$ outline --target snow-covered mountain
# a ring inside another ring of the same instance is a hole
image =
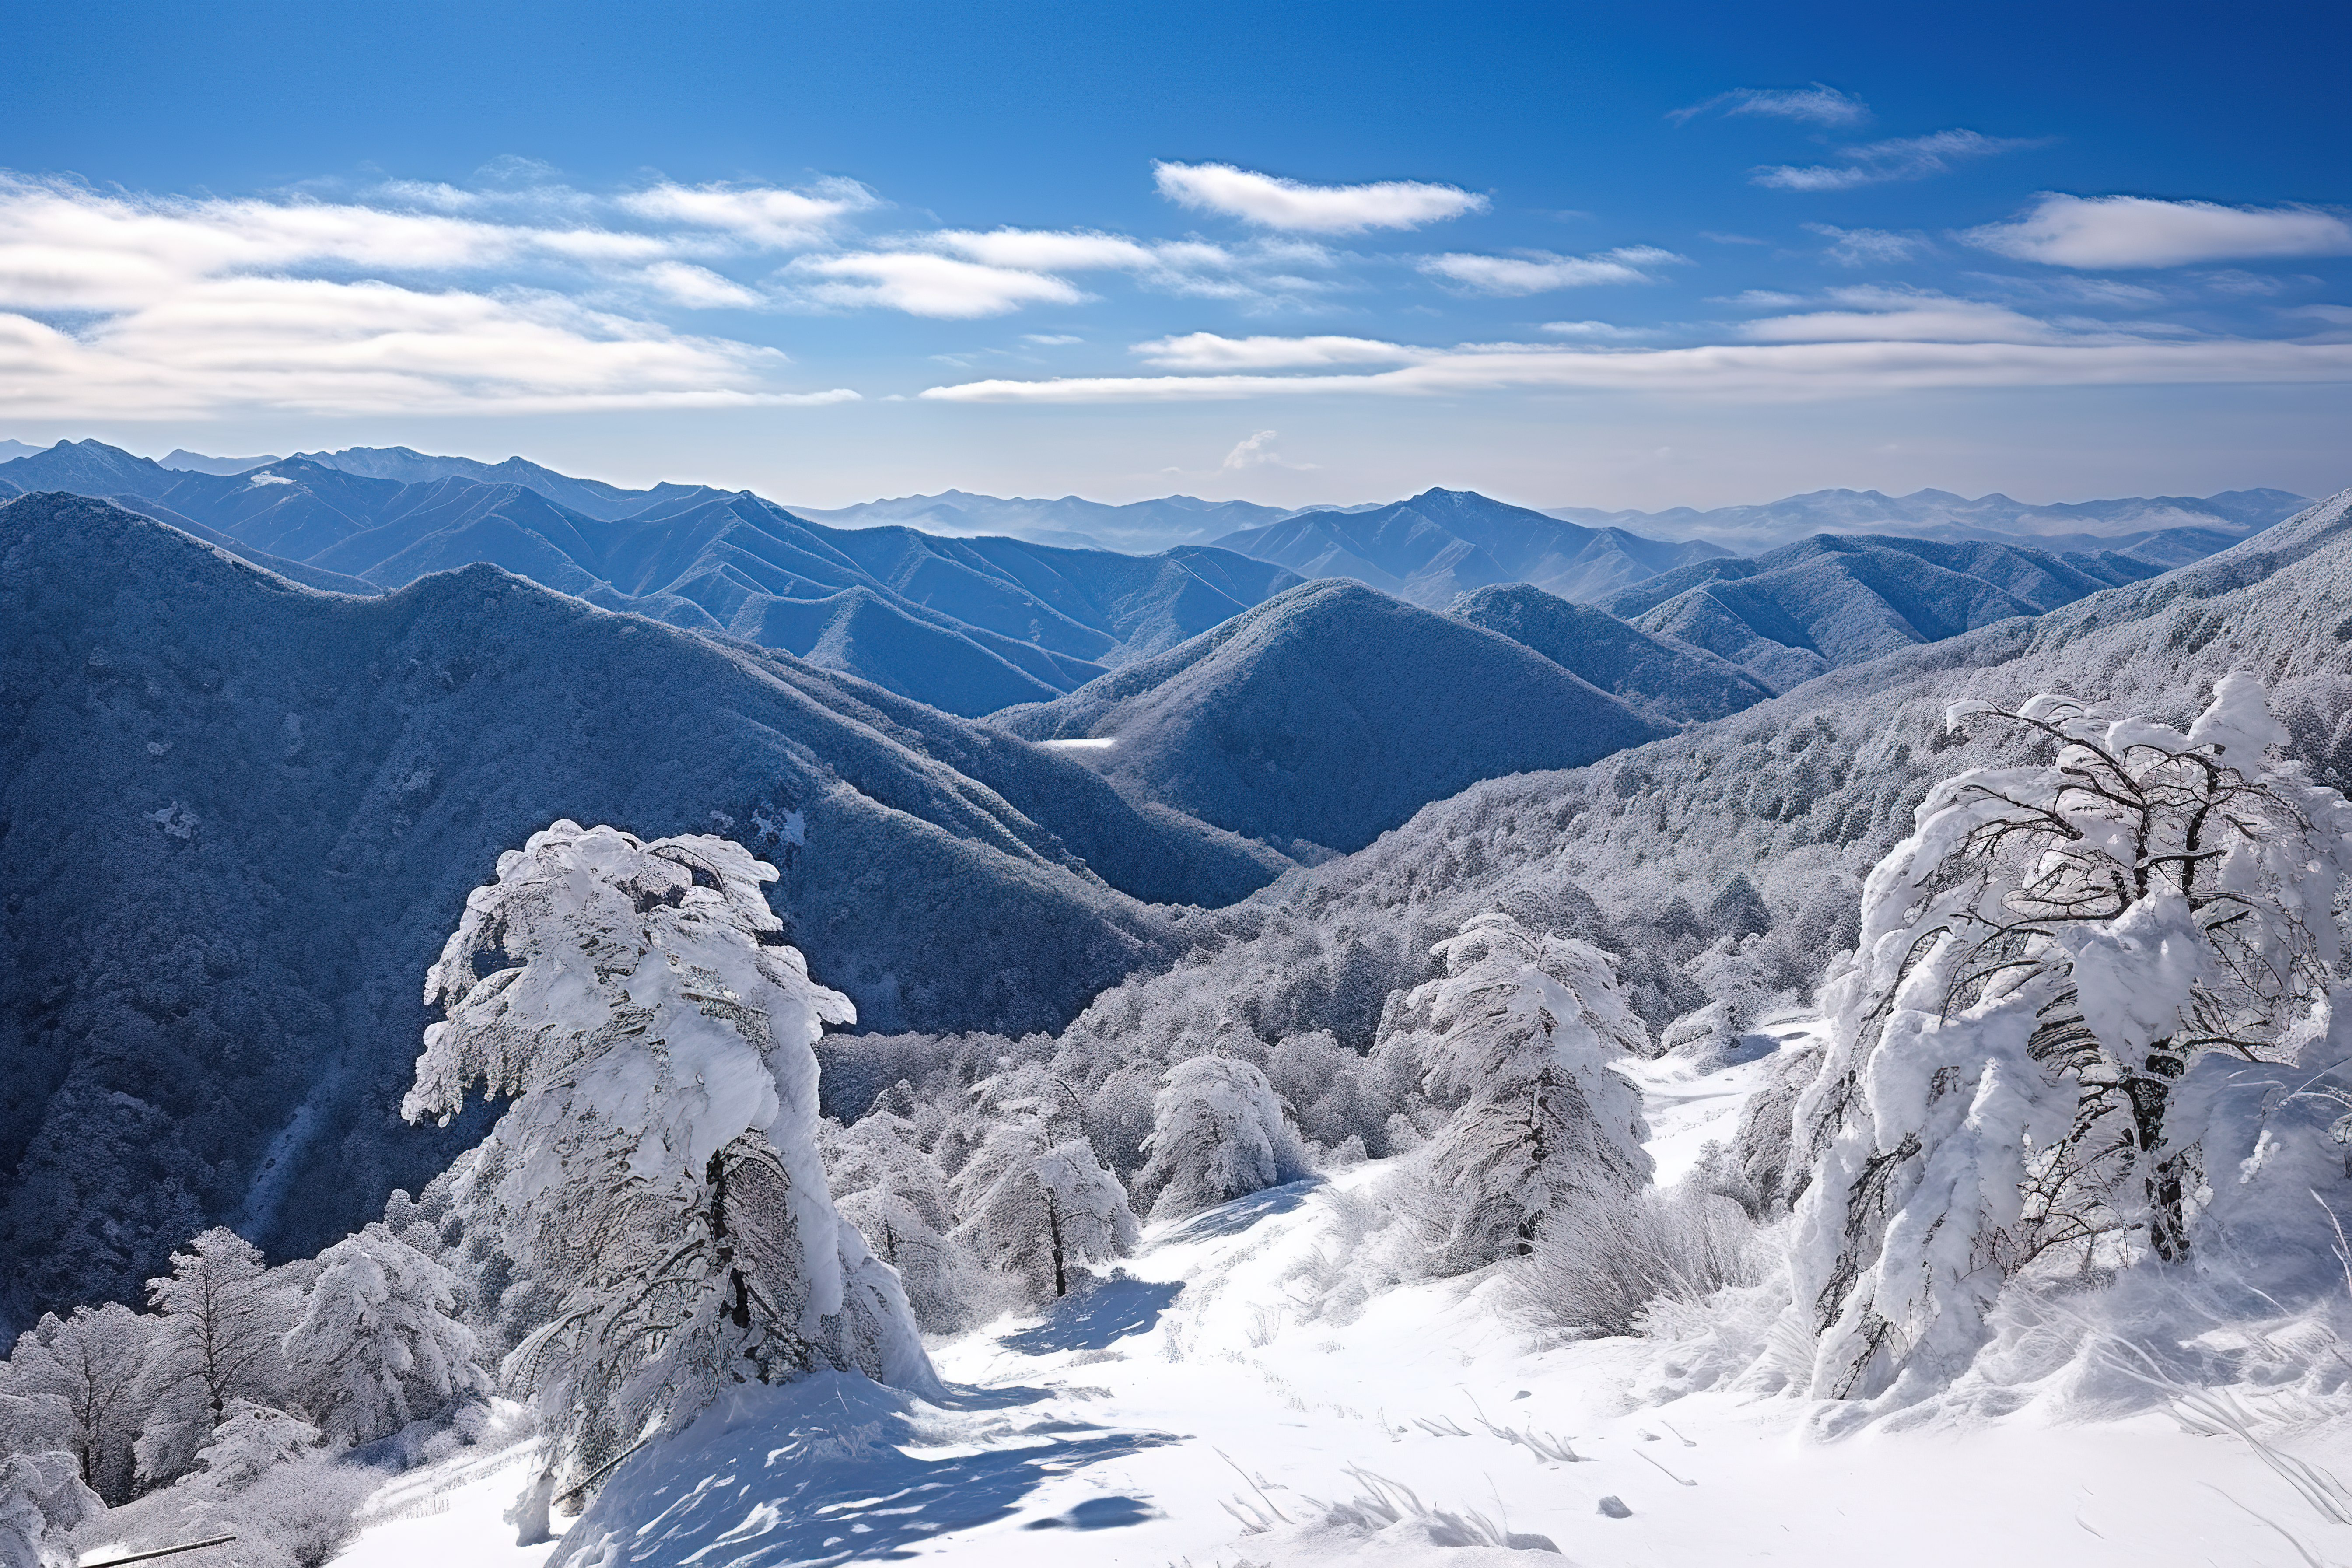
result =
[[[554,818],[736,836],[784,868],[773,898],[795,946],[879,1028],[1051,1028],[1107,984],[1181,951],[1184,917],[1154,902],[1230,903],[1283,868],[1281,858],[1163,806],[1134,807],[1078,763],[797,659],[605,613],[486,565],[436,575],[370,599],[312,594],[163,526],[95,500],[44,494],[0,505],[0,912],[11,961],[0,970],[1,1318],[18,1324],[31,1305],[135,1295],[172,1244],[223,1220],[270,1247],[305,1252],[354,1226],[394,1184],[420,1184],[478,1128],[442,1136],[408,1131],[392,1115],[425,1022],[416,977],[499,855]]]
[[[1349,577],[1428,608],[1444,607],[1462,593],[1496,584],[1528,582],[1566,599],[1589,600],[1664,572],[1731,553],[1718,545],[1644,539],[1617,528],[1587,528],[1472,493],[1433,489],[1410,500],[1367,510],[1311,512],[1223,536],[1217,545],[1287,566],[1304,577]]]
[[[1528,584],[1504,584],[1478,589],[1455,600],[1447,614],[1512,638],[1617,698],[1638,713],[1665,724],[1689,723],[1721,718],[1771,697],[1770,687],[1717,654],[1671,637],[1650,633],[1602,610],[1572,603]]]
[[[1226,533],[1277,521],[1297,510],[1238,500],[1213,502],[1181,494],[1126,504],[1098,503],[1071,495],[1054,500],[1003,499],[951,489],[933,495],[883,499],[835,509],[789,508],[795,515],[844,527],[898,524],[954,537],[1001,533],[1042,543],[1150,552],[1178,544],[1209,542]]]
[[[1350,852],[1472,779],[1586,762],[1654,736],[1662,728],[1549,658],[1473,622],[1424,611],[1342,578],[1305,583],[1161,655],[1120,668],[1052,703],[1005,710],[990,721],[1030,740],[1103,742],[1078,752],[1124,788],[1249,837]]]
[[[1288,571],[1227,552],[1187,545],[1148,557],[1044,546],[1009,538],[945,539],[898,527],[838,529],[806,521],[757,497],[681,486],[630,493],[557,476],[516,458],[494,467],[383,448],[292,458],[230,476],[172,468],[90,440],[64,444],[0,467],[0,495],[49,489],[107,498],[164,521],[233,541],[232,549],[320,586],[393,588],[425,574],[485,561],[600,605],[792,653],[967,717],[1066,692],[1111,667],[1192,636],[1298,580]]]
[[[1619,527],[1646,533],[1710,540],[1742,553],[1772,548],[1816,533],[1891,533],[1929,538],[2008,541],[2054,550],[2143,548],[2158,553],[2188,551],[2162,563],[2170,566],[2223,547],[2191,537],[2166,542],[2165,535],[2220,535],[2226,544],[2289,516],[2309,504],[2308,499],[2269,488],[2226,491],[2204,498],[2162,497],[2042,504],[2023,503],[1995,492],[1973,500],[1929,488],[1899,497],[1839,489],[1811,492],[1767,503],[1706,510],[1677,508],[1654,512],[1570,507],[1545,509],[1547,515],[1594,527]]]
[[[1759,556],[1709,561],[1669,572],[1604,596],[1601,606],[1646,630],[1709,649],[1780,691],[1829,668],[1862,662],[1915,644],[1937,641],[2011,616],[2038,615],[2107,587],[2156,575],[2164,568],[2130,552],[2105,551],[2056,555],[2008,544],[1938,542],[1890,537],[1819,535]]]

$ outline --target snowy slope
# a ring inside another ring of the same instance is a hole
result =
[[[1218,545],[1285,565],[1307,577],[1347,576],[1428,608],[1443,607],[1463,593],[1497,583],[1528,582],[1569,599],[1590,600],[1656,574],[1728,553],[1718,546],[1641,538],[1620,529],[1582,527],[1470,492],[1434,489],[1409,500],[1365,510],[1309,512],[1220,538]]]
[[[1517,640],[1622,701],[1638,713],[1666,724],[1723,718],[1773,695],[1767,684],[1718,655],[1681,640],[1647,632],[1602,610],[1574,604],[1528,584],[1483,587],[1454,601],[1448,615]]]
[[[1323,580],[1295,588],[1168,652],[1114,672],[1051,704],[1006,710],[994,722],[1034,740],[1114,737],[1114,746],[1082,753],[1123,787],[1252,837],[1356,850],[1421,807],[1480,778],[1591,760],[1656,734],[1659,729],[1604,692],[1510,638],[1442,615],[1431,614],[1347,580]]]
[[[1388,1165],[1374,1164],[1255,1195],[1149,1233],[1138,1257],[1037,1319],[1007,1321],[933,1348],[955,1396],[934,1406],[837,1375],[744,1394],[623,1465],[557,1548],[516,1549],[500,1513],[527,1472],[514,1458],[463,1457],[395,1482],[373,1505],[379,1519],[338,1561],[344,1568],[534,1568],[547,1561],[732,1566],[931,1559],[969,1568],[1192,1563],[1715,1568],[1728,1563],[1802,1563],[1810,1568],[1979,1568],[1983,1563],[2283,1567],[2305,1562],[2282,1531],[2340,1562],[2352,1529],[2325,1522],[2251,1448],[2225,1436],[2197,1436],[2149,1398],[2086,1420],[2052,1389],[2005,1415],[1824,1439],[1807,1402],[1711,1392],[1664,1398],[1675,1342],[1613,1340],[1544,1347],[1513,1325],[1495,1279],[1398,1285],[1348,1310],[1323,1306],[1319,1283],[1347,1271]],[[1730,1121],[1757,1075],[1753,1065],[1688,1078],[1645,1065],[1661,1163]],[[2265,1426],[2285,1453],[2326,1464],[2351,1429],[2341,1414]],[[1333,1521],[1331,1504],[1362,1504],[1381,1490],[1401,1518]]]
[[[413,1133],[390,1120],[425,1022],[418,979],[498,854],[560,816],[653,834],[716,830],[741,837],[784,867],[774,901],[820,977],[854,997],[869,1026],[1024,1030],[1055,1026],[1107,984],[1181,950],[1182,921],[1141,900],[1231,901],[1274,876],[1281,859],[1170,810],[1135,808],[1080,763],[782,655],[712,642],[590,607],[481,565],[366,599],[316,595],[103,502],[39,495],[0,507],[0,912],[11,957],[0,982],[0,1317],[17,1323],[32,1303],[135,1296],[167,1246],[223,1219],[269,1247],[307,1252],[435,1173],[467,1135]]]

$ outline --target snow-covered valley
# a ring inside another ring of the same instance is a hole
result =
[[[1747,1391],[1672,1392],[1675,1336],[1542,1343],[1496,1301],[1501,1280],[1399,1283],[1349,1313],[1318,1299],[1318,1281],[1338,1275],[1394,1166],[1376,1161],[1150,1227],[1138,1252],[1045,1313],[1008,1318],[931,1347],[951,1394],[935,1404],[837,1373],[737,1394],[618,1468],[576,1530],[611,1538],[574,1562],[751,1567],[919,1558],[981,1568],[1360,1563],[1441,1568],[1568,1561],[1592,1568],[1699,1568],[1758,1561],[1830,1568],[1977,1568],[1990,1563],[2284,1568],[2352,1561],[2352,1523],[2326,1519],[2277,1465],[2342,1466],[2352,1415],[2237,1390],[2265,1453],[2173,1400],[2085,1397],[2080,1363],[2020,1390],[2015,1410],[1998,1417],[1953,1412],[1836,1436],[1822,1429],[1823,1404]],[[486,1455],[471,1450],[402,1477],[373,1497],[340,1568],[540,1568],[555,1545],[518,1547],[505,1514],[532,1468],[528,1445]],[[1629,1066],[1646,1096],[1661,1182],[1685,1173],[1707,1141],[1726,1138],[1770,1061],[1761,1053],[1703,1072],[1665,1058]],[[1751,1037],[1787,1048],[1818,1039],[1819,1021],[1787,1017]]]

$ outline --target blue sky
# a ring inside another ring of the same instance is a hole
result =
[[[1175,489],[1299,503],[1465,485],[1532,504],[1714,505],[1830,485],[2005,490],[2028,500],[2352,482],[2352,163],[2332,70],[2349,39],[2341,7],[1665,5],[426,5],[19,8],[8,33],[21,72],[0,112],[0,434],[236,452],[391,442],[495,458],[511,452],[624,481],[701,479],[814,505],[946,487],[1128,499]]]

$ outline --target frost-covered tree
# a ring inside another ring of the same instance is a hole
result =
[[[499,858],[496,880],[470,893],[463,919],[426,977],[425,998],[446,1014],[427,1029],[405,1115],[449,1120],[471,1086],[512,1100],[475,1159],[460,1200],[545,1294],[548,1316],[504,1358],[504,1375],[535,1398],[551,1437],[549,1463],[522,1514],[527,1535],[562,1473],[589,1478],[659,1425],[692,1414],[730,1381],[782,1381],[816,1367],[859,1371],[906,1387],[936,1385],[898,1281],[834,1209],[817,1148],[817,1066],[811,1047],[826,1024],[855,1020],[847,999],[812,982],[761,891],[778,873],[734,842],[702,835],[644,841],[623,831],[560,821]]]
[[[95,1308],[82,1307],[65,1319],[48,1313],[18,1339],[7,1362],[0,1364],[0,1403],[23,1402],[37,1408],[24,1413],[26,1418],[37,1418],[77,1459],[83,1482],[104,1500],[119,1504],[131,1497],[136,1477],[133,1448],[147,1414],[146,1382],[150,1345],[159,1323],[116,1302]],[[23,1450],[32,1446],[9,1433],[5,1448]]]
[[[1176,1218],[1263,1189],[1300,1179],[1311,1171],[1308,1156],[1265,1073],[1248,1062],[1226,1056],[1202,1056],[1171,1068],[1154,1104],[1153,1130],[1143,1148],[1150,1158],[1137,1180],[1137,1192],[1153,1194],[1153,1217]]]
[[[1638,1090],[1608,1065],[1628,1052],[1647,1053],[1649,1032],[1626,1002],[1609,955],[1577,939],[1529,933],[1505,913],[1475,916],[1433,950],[1447,971],[1406,997],[1402,1019],[1419,1033],[1424,1092],[1454,1109],[1418,1153],[1447,1222],[1438,1255],[1449,1268],[1476,1268],[1507,1255],[1529,1253],[1545,1216],[1581,1194],[1629,1194],[1649,1182],[1652,1169]]]
[[[1020,1279],[1034,1299],[1066,1296],[1074,1267],[1125,1256],[1140,1235],[1123,1184],[1101,1162],[1078,1128],[1074,1094],[1033,1071],[982,1082],[972,1097],[988,1121],[988,1131],[954,1178],[952,1189],[962,1221],[956,1235],[984,1261]]]
[[[918,1323],[931,1332],[955,1332],[986,1313],[997,1293],[987,1271],[955,1233],[956,1219],[947,1178],[919,1142],[916,1126],[903,1116],[878,1109],[848,1127],[824,1122],[821,1141],[829,1183],[843,1217],[857,1227],[877,1257],[897,1269]]]
[[[304,1301],[302,1316],[282,1341],[292,1401],[340,1447],[381,1438],[486,1386],[487,1378],[475,1363],[476,1335],[455,1317],[455,1281],[447,1269],[378,1225],[333,1245],[319,1256],[320,1271]]]
[[[226,1227],[215,1227],[194,1237],[185,1251],[172,1254],[173,1272],[147,1281],[151,1304],[162,1317],[152,1348],[149,1379],[153,1405],[135,1447],[139,1475],[150,1483],[165,1482],[185,1472],[236,1398],[275,1404],[282,1377],[279,1341],[299,1310],[295,1294],[269,1279],[259,1250]]]
[[[1860,949],[1823,990],[1834,1035],[1792,1121],[1815,1174],[1799,1209],[1794,1307],[1818,1336],[1811,1387],[1823,1395],[1874,1395],[1905,1380],[1929,1386],[1965,1366],[2003,1281],[2055,1247],[2094,1261],[2180,1260],[2193,1247],[2200,1130],[2178,1124],[2174,1089],[2199,1058],[2219,1051],[2254,1060],[2285,1060],[2326,1024],[2327,990],[2339,949],[2334,909],[2352,852],[2352,806],[2266,753],[2284,741],[2255,676],[2229,675],[2186,734],[2146,719],[2105,717],[2065,697],[2040,695],[2011,712],[1977,701],[1953,705],[1947,723],[2002,722],[2051,748],[2050,761],[1969,770],[1934,787],[1916,812],[1915,831],[1874,868],[1864,892]]]
[[[77,1458],[64,1450],[0,1457],[0,1568],[65,1568],[78,1560],[68,1540],[75,1527],[103,1512],[103,1505],[82,1481]]]
[[[196,1455],[194,1474],[188,1479],[227,1491],[245,1490],[278,1468],[316,1452],[323,1436],[318,1427],[288,1412],[243,1400],[235,1400],[207,1443]]]

